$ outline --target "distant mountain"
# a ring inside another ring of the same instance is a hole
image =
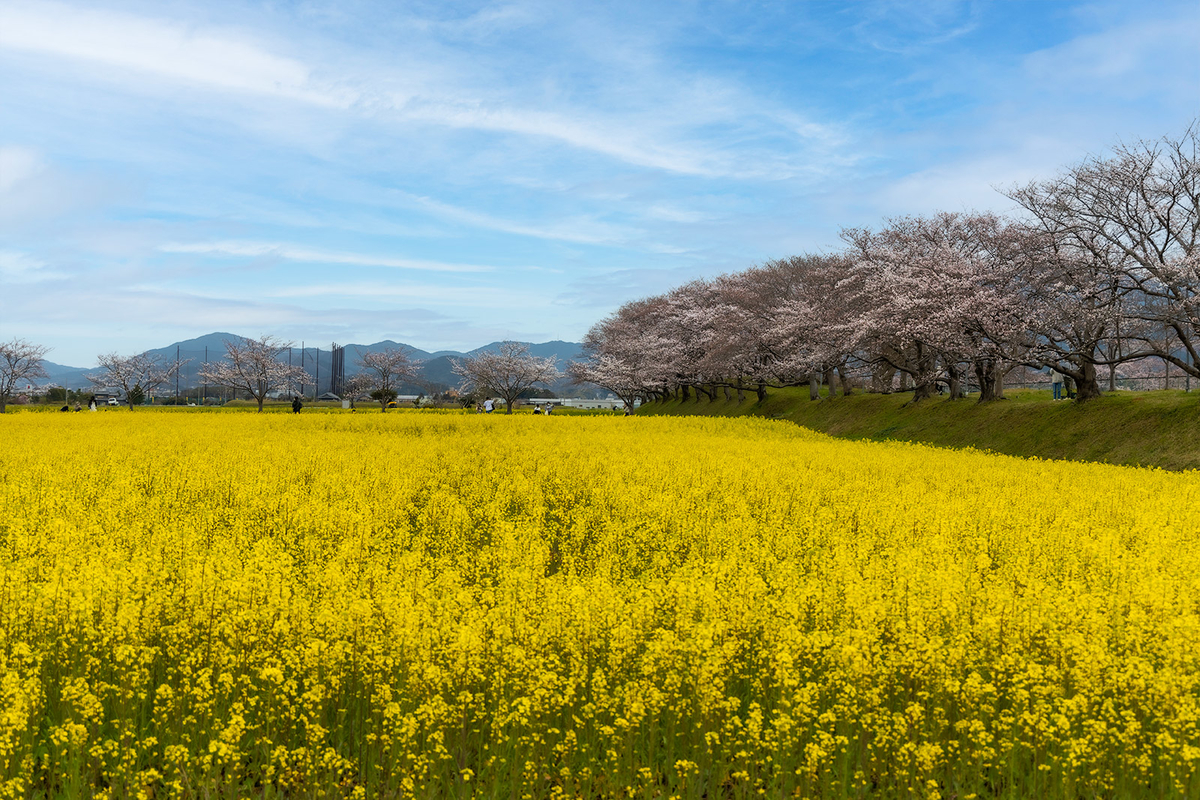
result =
[[[43,379],[31,381],[36,385],[52,384],[72,388],[78,388],[90,385],[85,376],[94,369],[66,366],[44,360],[43,365],[48,377]]]
[[[498,350],[503,342],[496,341],[465,353],[446,350],[431,352],[389,340],[368,344],[344,344],[345,362],[344,367],[346,376],[358,373],[357,354],[397,348],[406,349],[414,359],[422,362],[420,372],[421,384],[405,384],[400,387],[400,394],[427,393],[457,386],[461,379],[452,372],[452,359]],[[226,341],[244,341],[245,337],[226,332],[215,332],[147,351],[168,363],[177,357],[186,362],[180,371],[179,384],[181,389],[199,385],[198,371],[205,362],[223,359]],[[293,347],[288,354],[289,361],[302,366],[313,376],[319,393],[329,391],[332,374],[332,352],[330,346],[314,347]],[[560,369],[565,369],[566,363],[582,355],[582,346],[578,343],[555,340],[543,343],[524,343],[532,355],[557,358]],[[90,386],[85,375],[96,372],[95,368],[81,368],[43,362],[49,377],[38,382],[78,388]],[[572,387],[566,379],[550,387],[557,394],[578,394],[582,388]]]
[[[531,355],[542,357],[556,357],[560,363],[576,359],[582,355],[582,345],[578,343],[567,342],[556,340],[539,344],[525,343]],[[471,351],[465,355],[475,355],[482,352],[499,350],[503,342],[497,341]],[[459,354],[446,353],[450,355],[461,355]]]

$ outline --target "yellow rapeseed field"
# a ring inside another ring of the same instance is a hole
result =
[[[1200,476],[1107,466],[1033,461],[910,445],[846,442],[763,420],[513,417],[422,413],[271,414],[137,411],[0,416],[0,793],[1,797],[687,797],[1155,798],[1200,796]]]

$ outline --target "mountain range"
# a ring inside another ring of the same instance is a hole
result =
[[[452,371],[451,359],[464,357],[499,348],[502,342],[494,342],[467,352],[444,350],[431,352],[389,340],[368,344],[345,344],[345,373],[347,377],[359,371],[356,354],[399,348],[408,351],[413,359],[420,361],[420,384],[403,384],[399,390],[401,394],[428,393],[459,385],[460,380]],[[180,390],[199,385],[197,372],[206,360],[219,360],[224,356],[226,340],[240,341],[245,338],[228,332],[216,332],[146,351],[150,355],[157,355],[166,363],[177,357],[187,362],[180,371]],[[332,374],[332,349],[330,345],[316,346],[292,347],[288,356],[315,378],[319,393],[329,391]],[[43,364],[48,376],[40,382],[75,388],[91,386],[85,375],[97,372],[95,367],[87,368],[68,366],[47,361]],[[578,343],[559,341],[540,343],[523,343],[532,355],[543,357],[555,357],[560,368],[581,355],[583,347]],[[557,394],[593,393],[596,387],[574,387],[564,378],[550,387]]]

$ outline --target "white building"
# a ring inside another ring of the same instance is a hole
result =
[[[522,401],[524,404],[543,405],[547,404],[569,408],[585,409],[618,410],[624,408],[624,403],[619,399],[611,396],[603,399],[573,398],[534,398]],[[640,406],[640,401],[635,401],[635,407]]]

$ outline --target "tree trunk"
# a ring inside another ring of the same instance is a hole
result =
[[[1097,378],[1095,364],[1085,360],[1080,366],[1081,377],[1075,378],[1077,395],[1075,399],[1079,402],[1102,397]]]
[[[765,401],[767,397],[766,387],[764,382],[759,382],[756,387],[756,392],[757,398],[760,403]]]
[[[900,372],[899,379],[899,392],[905,392],[910,390],[910,375],[906,372]]]
[[[920,384],[915,384],[912,388],[913,396],[909,404],[915,404],[931,397],[936,393],[936,383],[931,381]]]
[[[973,370],[980,388],[979,403],[989,402],[995,400],[1004,399],[1003,388],[1004,372],[999,361],[991,358],[984,358],[973,362]]]
[[[964,396],[960,374],[957,365],[947,364],[947,372],[949,379],[949,399],[954,400],[960,399]]]
[[[701,392],[711,402],[715,400],[715,391],[711,391],[703,384],[697,384],[696,388],[697,392],[696,397],[696,402],[699,402]]]
[[[876,374],[878,378],[881,389],[881,393],[887,395],[891,394],[893,390],[893,384],[896,374],[896,369],[890,366],[885,366]]]
[[[512,415],[513,400],[506,399],[506,415]]]
[[[990,361],[978,360],[973,363],[973,370],[980,389],[980,396],[978,402],[983,403],[997,399],[994,375],[994,371],[990,366]]]
[[[684,384],[679,387],[680,395],[680,402],[685,402],[692,398],[691,397],[690,386]]]
[[[0,396],[0,414],[6,413],[7,400],[7,396]]]
[[[843,397],[849,397],[852,393],[852,388],[848,377],[843,367],[840,365],[837,369],[837,373],[841,384]]]
[[[834,380],[834,371],[832,367],[825,367],[823,371],[822,377],[828,393],[828,399],[831,400],[835,399],[836,395],[836,390]]]
[[[745,401],[745,397],[742,378],[738,378],[736,389],[737,393],[737,399],[739,404]]]
[[[260,414],[263,410],[263,407],[265,396],[261,396],[255,398],[257,402],[257,410]],[[132,411],[132,404],[131,409]]]
[[[818,373],[814,371],[809,374],[809,401],[815,401],[819,400],[820,380]]]
[[[722,387],[726,403],[730,402],[732,398],[730,386],[726,385]]]

